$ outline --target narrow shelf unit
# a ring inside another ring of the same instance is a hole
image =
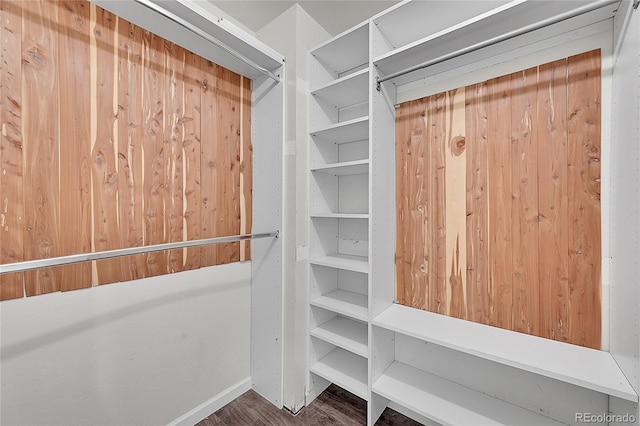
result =
[[[370,91],[369,26],[367,21],[325,43],[310,52],[310,130],[309,166],[310,175],[309,284],[310,325],[309,329],[310,359],[310,394],[318,395],[332,382],[365,400],[369,397],[368,367],[369,345],[368,340],[370,264],[369,260],[370,210],[370,144],[369,95]]]

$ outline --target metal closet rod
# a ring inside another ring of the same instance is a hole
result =
[[[280,82],[280,77],[269,70],[259,65],[252,60],[239,53],[233,49],[204,31],[182,18],[154,3],[149,0],[134,0],[138,3],[162,15],[168,19],[188,30],[210,42],[241,61],[277,82]]]
[[[461,56],[528,33],[547,27],[583,14],[588,13],[603,7],[620,2],[620,0],[602,0],[556,16],[495,37],[444,55],[417,65],[407,69],[390,74],[381,78],[377,76],[376,83],[376,89],[380,92],[382,83],[399,77]]]
[[[73,264],[106,259],[174,249],[181,249],[191,247],[196,247],[208,245],[274,237],[279,238],[279,230],[270,232],[247,234],[203,239],[159,244],[140,247],[135,247],[88,253],[77,254],[57,257],[26,261],[8,264],[0,265],[0,274],[23,272],[39,269]]]

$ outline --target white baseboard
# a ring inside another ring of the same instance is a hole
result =
[[[226,405],[247,391],[251,389],[251,377],[248,377],[234,385],[229,387],[202,404],[169,423],[170,426],[192,426]]]

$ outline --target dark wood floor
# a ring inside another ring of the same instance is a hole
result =
[[[334,425],[357,426],[366,425],[366,401],[334,385],[332,385],[308,406],[304,408],[295,416],[285,409],[279,410],[263,398],[253,391],[249,391],[196,425],[197,426],[323,426]],[[416,426],[420,424],[392,410],[387,408],[375,426]]]

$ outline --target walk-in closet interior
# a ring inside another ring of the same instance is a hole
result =
[[[640,425],[640,0],[414,0],[392,1],[0,0],[0,425],[244,425],[262,424],[463,425]]]

